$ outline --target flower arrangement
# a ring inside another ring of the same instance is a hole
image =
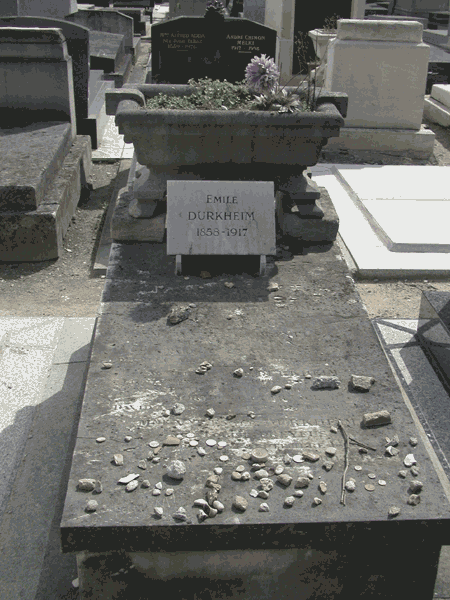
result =
[[[208,16],[216,14],[219,15],[224,16],[225,12],[225,8],[223,4],[220,0],[209,0],[206,4],[205,16]]]

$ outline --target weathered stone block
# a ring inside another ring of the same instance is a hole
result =
[[[328,243],[335,240],[338,232],[339,224],[339,219],[328,193],[324,188],[319,188],[321,193],[320,199],[315,202],[324,213],[323,219],[309,218],[303,218],[296,215],[283,213],[279,224],[282,231],[283,235],[297,238],[308,243]]]

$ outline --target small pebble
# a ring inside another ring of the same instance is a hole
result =
[[[217,510],[219,512],[223,512],[224,508],[224,504],[217,500],[213,502],[213,508]]]
[[[112,364],[111,362],[103,362],[102,365],[102,369],[111,369],[113,365]]]
[[[370,473],[368,474],[368,478],[372,479],[376,479],[376,474]]]
[[[400,508],[393,506],[391,507],[390,507],[388,512],[388,516],[392,518],[398,516],[400,513]]]
[[[391,446],[388,446],[385,451],[385,454],[388,456],[395,456],[399,454],[399,449],[395,447]]]
[[[116,466],[123,466],[124,462],[124,459],[122,454],[115,454],[113,458],[113,461]]]
[[[209,439],[207,440],[206,441],[206,445],[211,446],[209,447],[215,446],[217,442],[215,441],[217,440]]]
[[[291,464],[293,459],[292,458],[289,454],[285,454],[283,458],[283,461],[285,465],[289,465]],[[301,462],[300,460],[299,462]],[[300,458],[301,460],[301,457]]]
[[[321,499],[317,497],[315,497],[313,501],[313,504],[316,506],[318,506],[322,504],[322,499]]]
[[[272,394],[276,394],[280,392],[282,388],[281,386],[277,385],[275,386],[273,386],[270,391],[271,391]]]
[[[303,455],[294,455],[292,458],[292,459],[295,463],[299,463],[303,462]],[[285,463],[288,464],[290,463],[286,463],[286,461],[285,460]]]
[[[185,521],[187,520],[187,516],[185,510],[181,506],[172,516],[173,519],[179,521]]]
[[[257,496],[264,499],[268,499],[269,497],[269,493],[266,491],[262,490],[258,492]]]
[[[95,500],[91,500],[93,499],[89,500],[88,501],[85,508],[86,513],[87,512],[94,512],[97,510],[98,506],[98,502]]]
[[[234,376],[238,378],[241,378],[243,376],[244,372],[245,371],[241,368],[237,368],[233,373]]]
[[[335,434],[338,433],[338,427],[334,426],[331,426],[330,428],[330,432],[335,433]]]
[[[197,514],[198,521],[201,522],[205,521],[208,517],[208,514],[202,509],[200,509]]]
[[[127,484],[125,489],[128,492],[134,491],[138,486],[139,485],[137,480],[132,480],[134,481],[131,481]]]
[[[235,471],[239,472],[240,473],[244,472],[245,470],[245,466],[241,465],[240,465],[236,467]]]
[[[416,464],[417,462],[413,454],[408,454],[405,458],[403,462],[406,467],[410,467]]]
[[[224,286],[228,288],[229,289],[231,289],[235,287],[235,284],[232,282],[224,282]]]
[[[284,389],[290,390],[292,388],[292,384],[288,383],[286,383],[284,387],[286,388]]]
[[[161,460],[161,458],[159,457],[155,457],[152,459],[152,463],[156,464],[160,462]]]
[[[417,494],[421,492],[423,488],[423,483],[417,480],[413,480],[415,481],[412,481],[409,488],[409,492],[412,494]]]
[[[369,376],[363,376],[351,375],[350,382],[354,390],[364,392],[368,392],[374,383],[375,379]]]
[[[389,424],[391,423],[391,417],[390,413],[386,410],[383,410],[372,413],[368,413],[364,414],[363,419],[363,425],[366,427],[371,427]]]
[[[302,476],[297,479],[297,480],[294,487],[298,489],[301,488],[303,489],[308,487],[310,484],[310,480],[308,477]]]
[[[168,435],[164,441],[163,444],[165,446],[178,446],[180,443],[180,439],[174,436],[170,435]]]
[[[324,482],[320,482],[318,488],[319,486],[319,489],[322,494],[326,494],[327,490],[327,484]]]
[[[174,460],[168,465],[167,470],[167,475],[173,479],[178,480],[182,480],[186,472],[186,468],[183,462],[179,460]]]
[[[405,470],[400,470],[398,474],[400,478],[406,478],[407,476],[407,471]]]
[[[216,467],[213,469],[215,474],[218,475],[222,474],[223,470],[223,468],[221,467]]]
[[[336,448],[334,447],[329,447],[325,449],[325,453],[330,456],[335,456],[336,452]]]
[[[303,452],[303,459],[304,459],[310,462],[315,462],[319,460],[320,456],[317,454],[313,452],[309,451],[305,452]]]
[[[291,508],[294,504],[295,500],[294,496],[288,496],[290,497],[286,497],[284,501],[284,506]]]
[[[248,471],[244,471],[241,475],[241,481],[246,481],[250,480],[251,477],[249,472]]]
[[[384,480],[380,480],[382,479],[378,480],[378,485],[382,486],[386,486],[386,481]]]
[[[150,486],[151,485],[149,480],[143,480],[141,486],[143,488],[149,488]]]
[[[266,503],[261,503],[259,507],[259,511],[262,512],[269,512],[269,505]]]
[[[147,464],[145,460],[140,460],[137,465],[139,469],[146,470],[147,468]]]
[[[264,469],[258,469],[254,474],[255,479],[259,479],[258,480],[269,477],[269,472]]]
[[[350,480],[345,483],[345,487],[347,491],[351,492],[355,491],[356,487],[356,485],[354,481]]]
[[[219,441],[217,445],[219,449],[220,448],[223,448],[227,446],[227,442],[223,441]]]
[[[194,447],[198,446],[198,443],[200,443],[196,440],[191,440],[189,441],[189,445],[190,447]]]
[[[313,473],[309,472],[308,472],[306,476],[311,480],[315,479],[314,478],[314,477]]]
[[[231,473],[231,479],[235,481],[240,481],[242,476],[240,472],[235,471]]]
[[[332,461],[325,461],[322,466],[328,472],[333,468],[334,464]]]
[[[285,468],[281,465],[280,465],[276,467],[274,472],[276,476],[277,475],[281,475],[283,473],[284,469]]]
[[[148,445],[152,448],[156,448],[160,446],[160,443],[157,441],[150,441]]]
[[[271,479],[267,478],[262,478],[259,483],[262,490],[268,492],[272,490],[274,486],[274,482]]]
[[[313,379],[312,386],[315,389],[339,389],[341,382],[337,376],[319,376]]]
[[[209,408],[208,410],[207,408],[205,415],[210,418],[213,418],[215,414],[215,410],[213,408]]]
[[[258,463],[253,463],[251,467],[252,471],[256,471],[262,468],[262,467],[263,466]]]
[[[165,491],[165,495],[168,496],[169,496],[173,495],[174,491],[175,490],[171,488],[167,488]]]
[[[246,499],[241,496],[236,496],[233,501],[233,507],[238,510],[243,512],[247,509],[248,505],[248,501]]]
[[[362,467],[358,465],[356,465],[355,467],[354,465],[354,470],[357,471],[361,471],[362,469]]]
[[[297,490],[293,492],[294,496],[297,497],[302,497],[304,494],[305,493],[301,490]]]
[[[162,517],[163,513],[164,512],[162,507],[155,507],[154,510],[154,514],[158,517]]]
[[[127,484],[133,480],[141,476],[138,474],[131,474],[127,476],[120,479],[119,479],[118,483],[125,484]]]
[[[270,292],[278,291],[279,289],[279,284],[275,282],[270,282],[267,288],[267,291]]]
[[[415,466],[412,466],[411,469],[411,473],[414,477],[418,476],[420,471],[419,467]]]
[[[254,411],[250,411],[247,413],[247,417],[248,416],[253,419],[257,418],[256,417],[256,413],[255,415]]]
[[[162,490],[163,486],[162,482],[158,482],[155,484],[155,488],[161,490]]]
[[[222,462],[226,462],[230,459],[229,458],[227,455],[223,455],[219,457],[219,460]]]
[[[225,418],[229,421],[235,419],[237,415],[233,413],[232,414],[228,414]]]
[[[409,497],[407,502],[409,505],[416,506],[420,503],[421,498],[419,495],[415,494],[411,494]]]
[[[375,486],[372,484],[367,484],[364,486],[366,490],[371,492],[375,490]]]
[[[201,456],[205,456],[206,454],[206,450],[204,448],[200,447],[197,450],[198,455]]]
[[[409,440],[409,444],[414,447],[418,445],[418,439],[415,437],[411,437]]]
[[[256,491],[258,490],[252,489],[249,493],[250,496],[255,498],[258,497],[258,493],[260,492]]]
[[[386,438],[387,445],[395,447],[398,446],[399,442],[399,437],[398,435],[394,435],[394,436],[392,439],[388,438]]]
[[[96,440],[97,443],[102,443],[106,441],[106,437],[98,437]]]
[[[366,454],[368,453],[368,449],[361,447],[362,448],[358,448],[360,449],[358,450],[360,454]]]
[[[181,403],[176,403],[172,408],[171,410],[172,414],[177,415],[181,415],[185,410],[185,406]]]
[[[132,439],[132,437],[130,436],[125,436],[124,439],[125,442],[130,442]]]
[[[286,487],[287,487],[291,484],[293,477],[285,473],[281,473],[283,474],[278,475],[277,480],[280,484]]]
[[[155,496],[159,496],[161,494],[161,490],[157,489],[153,489],[152,491],[152,495]]]
[[[81,479],[78,481],[77,488],[81,491],[92,491],[95,489],[96,481],[95,479]]]
[[[218,514],[218,510],[212,507],[210,507],[209,510],[209,515],[208,513],[209,518],[213,518]],[[216,500],[215,502],[217,502]]]

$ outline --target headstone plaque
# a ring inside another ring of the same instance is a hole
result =
[[[276,31],[263,25],[244,19],[226,18],[221,21],[212,23],[204,17],[179,17],[152,26],[152,81],[158,83],[185,84],[191,78],[196,79],[206,77],[233,82],[243,81],[245,74],[245,68],[254,56],[264,54],[275,59],[276,47]]]
[[[273,182],[247,181],[167,181],[167,255],[261,255],[274,254],[276,249],[275,230],[275,203]]]

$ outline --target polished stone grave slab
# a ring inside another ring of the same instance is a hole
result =
[[[133,598],[144,585],[168,593],[183,582],[183,575],[196,577],[197,597],[207,597],[207,581],[216,581],[218,573],[202,567],[217,553],[224,558],[232,550],[254,575],[263,574],[270,559],[276,561],[284,577],[263,593],[246,579],[240,590],[222,562],[222,576],[235,586],[233,598],[325,597],[326,592],[334,598],[369,597],[397,598],[400,579],[403,593],[432,599],[440,546],[449,542],[450,506],[443,486],[447,480],[433,453],[429,451],[402,396],[337,247],[321,246],[294,254],[286,251],[269,265],[267,278],[252,277],[258,266],[242,256],[238,261],[192,257],[184,278],[174,276],[174,260],[166,256],[165,244],[114,244],[96,333],[61,526],[62,551],[78,553],[81,598],[111,597],[114,580],[108,561],[132,561],[139,573],[128,581],[125,598]],[[283,503],[295,490],[276,482],[268,497],[269,513],[257,510],[263,500],[249,494],[260,485],[245,454],[257,446],[266,448],[270,457],[266,464],[271,477],[277,464],[294,477],[311,472],[315,477],[290,509]],[[198,523],[194,499],[204,497],[206,477],[221,466],[219,499],[226,508],[214,518]],[[357,446],[349,444],[349,468],[343,479],[355,478],[356,491],[347,493],[345,506],[340,502],[346,450],[343,436],[330,430],[340,419],[349,434],[374,449],[362,455]],[[407,454],[414,453],[424,487],[418,506],[407,505],[411,473],[404,480],[397,475]],[[364,413],[389,409],[393,424],[377,429],[364,429],[361,424]],[[340,389],[313,389],[309,376],[336,375],[341,381]],[[351,374],[374,376],[376,382],[368,393],[356,392],[349,383]],[[174,459],[181,459],[188,469],[182,481],[169,478],[164,467]],[[102,494],[78,491],[77,484],[80,478],[93,478],[102,482]],[[188,319],[170,326],[167,317],[172,307],[190,305]],[[137,489],[128,493],[117,480],[131,473],[139,474]],[[230,474],[241,464],[251,473],[250,481],[233,481]],[[399,435],[397,456],[385,456],[386,438]],[[328,473],[323,467],[329,446],[337,448],[333,468]],[[245,513],[231,507],[236,494],[250,502]],[[167,435],[181,436],[179,446],[161,446]],[[310,464],[302,455],[309,451],[319,454],[319,461]],[[213,367],[200,375],[195,369],[206,359]],[[183,523],[172,517],[180,506],[187,510]],[[170,412],[177,403],[185,404],[185,411],[178,416]],[[112,464],[114,453],[124,455],[124,466]],[[402,509],[394,520],[387,516],[391,505]],[[86,512],[87,500],[98,501],[96,512]],[[213,277],[201,280],[197,274],[207,268]],[[221,448],[206,444],[209,439],[227,443]],[[269,281],[278,283],[279,289],[271,293],[267,288]],[[152,512],[158,506],[165,510],[160,520]],[[317,489],[320,482],[328,483],[325,495]],[[216,410],[213,419],[204,415],[208,407]],[[179,568],[164,571],[161,561]],[[232,374],[237,367],[245,371],[241,378]],[[419,439],[417,447],[409,444],[411,435]],[[163,493],[152,494],[158,481]],[[284,465],[286,454],[297,459]],[[201,446],[207,451],[203,457],[196,451]],[[323,502],[314,506],[316,496]]]

